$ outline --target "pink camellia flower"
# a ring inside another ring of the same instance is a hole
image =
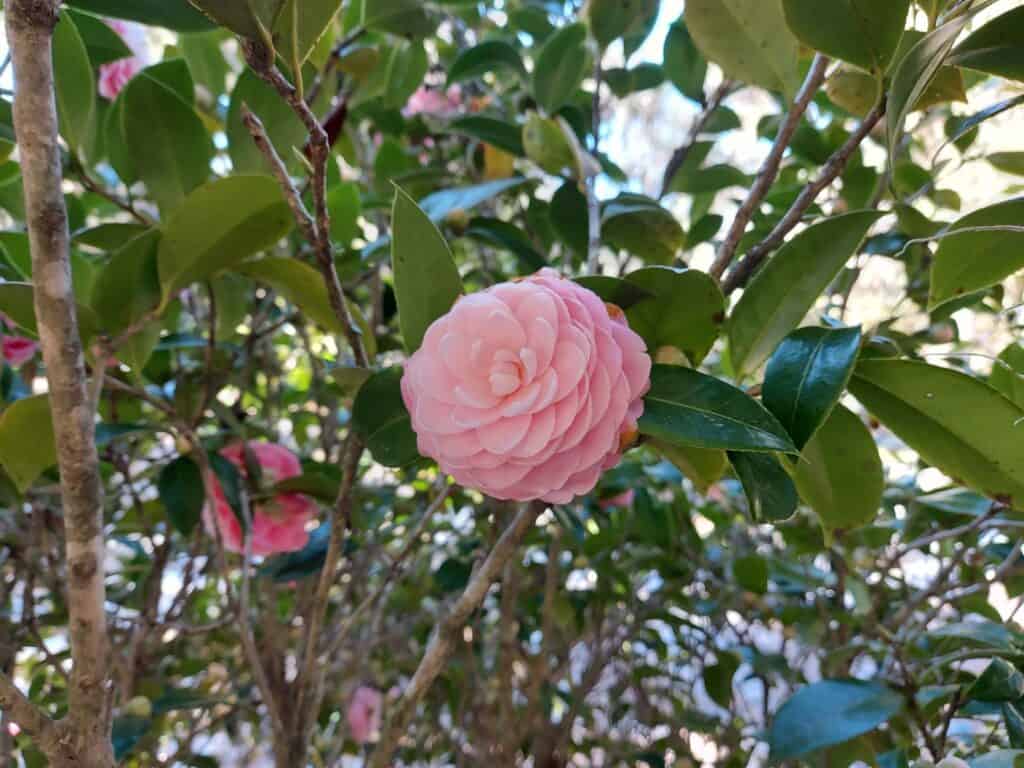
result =
[[[131,79],[148,64],[149,50],[146,38],[146,28],[142,25],[121,20],[109,19],[107,23],[123,40],[135,55],[101,65],[99,71],[98,92],[104,98],[113,101]]]
[[[354,742],[361,745],[368,743],[375,738],[381,727],[383,696],[379,690],[366,685],[361,685],[353,694],[347,713],[347,719],[351,736]]]
[[[612,497],[603,499],[599,502],[599,506],[603,509],[609,509],[619,507],[627,508],[632,506],[635,498],[635,492],[632,488]]]
[[[462,94],[461,89],[457,84],[444,91],[422,86],[411,96],[403,110],[403,115],[409,117],[424,114],[440,117],[449,117],[459,111],[462,105]]]
[[[305,526],[317,514],[316,504],[306,496],[296,493],[280,493],[269,500],[254,504],[252,510],[252,553],[261,556],[300,550],[307,544],[309,536]],[[211,510],[209,503],[204,507],[203,517],[206,528],[213,535],[215,520],[227,550],[238,553],[244,552],[244,539],[242,527],[224,494],[220,483],[215,476],[212,481],[217,510]],[[297,457],[283,446],[252,441],[248,445],[261,469],[263,484],[267,486],[301,474],[301,466]],[[221,454],[246,475],[245,449],[240,442],[222,449]]]
[[[34,356],[38,346],[36,342],[27,338],[9,335],[4,335],[0,344],[2,347],[2,358],[13,368],[18,368]]]
[[[430,325],[422,344],[406,365],[401,386],[421,453],[432,458],[462,485],[477,488],[497,499],[565,503],[593,489],[603,471],[618,464],[623,450],[634,440],[650,378],[651,361],[642,338],[630,329],[621,308],[603,303],[596,294],[546,268],[532,277],[460,298],[450,312]]]

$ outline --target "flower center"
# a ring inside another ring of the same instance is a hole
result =
[[[536,355],[531,349],[524,347],[516,352],[507,349],[500,350],[494,355],[488,377],[492,394],[499,397],[505,397],[513,394],[531,381],[536,373]]]

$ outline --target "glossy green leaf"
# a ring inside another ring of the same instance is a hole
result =
[[[570,101],[581,83],[588,68],[586,42],[587,29],[583,24],[575,23],[561,28],[547,40],[537,56],[533,77],[533,94],[538,103],[549,115],[553,115],[563,106]]]
[[[226,27],[236,34],[255,40],[260,40],[273,29],[286,0],[189,0],[200,10],[217,23]]]
[[[986,667],[966,693],[966,698],[986,702],[1014,702],[1024,697],[1024,675],[1015,666],[1005,659],[995,658]]]
[[[738,389],[718,379],[681,366],[654,365],[651,377],[651,388],[645,398],[645,409],[639,423],[640,432],[668,444],[713,449],[763,452],[778,451],[790,453],[796,452],[791,440],[777,420],[757,402]]]
[[[642,301],[655,298],[656,294],[637,283],[621,278],[599,275],[577,277],[574,281],[598,295],[604,302],[612,304],[624,310],[628,310]]]
[[[19,400],[9,405],[0,416],[0,463],[21,494],[31,486],[43,471],[57,463],[56,448],[49,399],[45,394]]]
[[[728,77],[791,95],[800,87],[800,77],[798,64],[799,44],[787,26],[781,0],[688,0],[685,10],[686,23],[695,43],[707,59],[719,65]]]
[[[843,743],[875,729],[903,710],[904,700],[901,694],[880,683],[851,680],[825,680],[804,687],[788,700],[778,712],[767,735],[773,761],[791,760],[823,748]]]
[[[675,445],[658,440],[649,440],[649,446],[670,462],[692,482],[698,493],[704,494],[723,477],[728,464],[726,451]]]
[[[660,65],[646,62],[631,68],[610,68],[604,71],[605,81],[614,94],[620,99],[635,93],[656,88],[665,81],[665,73]]]
[[[165,215],[173,214],[193,190],[207,180],[210,174],[211,144],[209,135],[195,111],[168,88],[143,73],[132,80],[124,91],[122,121],[125,144],[138,175],[145,183],[148,191]]]
[[[684,353],[692,365],[699,365],[707,355],[721,331],[725,309],[725,299],[717,283],[705,273],[697,270],[650,267],[630,273],[625,279],[653,294],[654,298],[639,303],[627,309],[627,317],[631,328],[643,337],[653,355],[663,347],[673,347]]]
[[[396,188],[392,218],[392,265],[400,325],[407,351],[411,353],[418,349],[429,326],[437,319],[448,312],[462,292],[461,279],[448,244],[424,210],[403,190]]]
[[[362,385],[353,406],[352,417],[353,428],[363,438],[375,461],[385,466],[398,467],[408,465],[418,458],[417,440],[412,428],[410,416],[403,401],[400,388],[402,368],[390,368],[375,374]]]
[[[828,535],[861,527],[874,520],[880,510],[885,482],[883,467],[873,436],[860,418],[851,411],[840,405],[831,410],[831,414],[806,445],[794,468],[793,477],[801,498],[814,510]]]
[[[285,0],[273,30],[274,45],[280,56],[290,65],[296,62],[305,62],[339,10],[341,4],[336,0]]]
[[[763,404],[776,416],[792,437],[797,447],[802,449],[825,420],[841,396],[856,364],[861,338],[860,328],[804,328],[794,332],[784,339],[768,362],[763,390]]]
[[[86,153],[92,139],[96,118],[96,82],[85,44],[70,13],[64,10],[54,31],[53,40],[54,85],[61,133],[76,153]]]
[[[955,50],[950,58],[950,63],[1017,81],[1024,81],[1024,7],[1017,7],[997,17],[967,37]]]
[[[94,67],[124,58],[128,58],[133,55],[131,50],[111,26],[98,17],[90,14],[69,10],[68,15],[72,19],[87,50],[89,59]]]
[[[34,306],[33,286],[29,283],[17,282],[2,282],[0,286],[0,311],[14,324],[34,336],[38,335]],[[95,335],[99,328],[99,319],[89,306],[78,304],[77,311],[80,335],[84,345]]]
[[[193,459],[187,456],[181,456],[169,463],[161,470],[157,484],[160,499],[171,523],[183,536],[189,536],[199,522],[205,501],[205,487],[200,468]]]
[[[649,263],[670,264],[684,243],[685,233],[675,216],[655,201],[642,195],[624,193],[603,205],[601,233],[603,241],[612,247],[627,251],[639,256]]]
[[[652,12],[656,13],[658,9],[658,0],[596,0],[587,0],[585,11],[585,17],[592,36],[602,49],[621,37],[631,37],[641,33],[645,22]]]
[[[178,45],[195,81],[209,90],[211,94],[218,95],[225,92],[226,80],[229,68],[221,48],[225,35],[221,30],[205,31],[178,35]]]
[[[740,665],[740,659],[735,653],[719,652],[717,662],[706,667],[703,674],[703,680],[705,688],[708,694],[716,704],[725,709],[729,709],[733,695],[733,680]],[[764,560],[759,558],[747,558],[745,569],[741,558],[736,563],[736,567],[744,571],[759,568],[753,563],[755,559],[764,567]],[[767,582],[767,571],[766,566],[763,571],[764,581]],[[760,582],[760,572],[755,576]]]
[[[994,285],[1024,267],[1024,231],[966,231],[980,228],[1003,227],[1020,227],[1024,217],[1024,197],[985,207],[962,218],[948,228],[949,232],[964,231],[960,234],[944,237],[940,242],[932,264],[929,308],[933,309],[960,296]]]
[[[998,362],[994,364],[989,379],[989,384],[1019,406],[1024,409],[1024,346],[1018,343],[1013,343],[1004,349],[999,355]]]
[[[429,14],[420,0],[355,0],[361,7],[361,20],[363,25],[370,29],[385,32],[408,39],[420,38],[433,32],[437,25],[436,20]]]
[[[455,133],[469,136],[485,142],[513,155],[521,157],[525,154],[522,139],[522,127],[496,118],[479,115],[472,115],[456,119],[450,126],[449,130]]]
[[[666,76],[685,96],[700,103],[704,101],[704,84],[707,72],[707,64],[693,40],[685,23],[685,18],[681,18],[668,29],[663,54],[663,68]]]
[[[831,217],[803,230],[783,246],[754,277],[733,311],[729,323],[730,352],[733,366],[742,374],[752,373],[771,355],[778,343],[802,322],[820,296],[858,249],[872,224],[882,216],[878,211],[863,211]]]
[[[293,167],[298,164],[296,149],[301,150],[305,143],[308,135],[303,124],[288,105],[273,88],[265,83],[247,68],[239,77],[232,93],[225,128],[232,165],[236,173],[270,173],[271,169],[243,123],[241,108],[244,103],[261,120],[269,138],[287,165]]]
[[[527,178],[515,176],[464,187],[453,187],[437,191],[419,201],[418,205],[433,223],[439,223],[452,212],[466,212],[503,193],[527,183]]]
[[[888,148],[891,167],[895,167],[896,148],[903,134],[907,117],[918,104],[940,69],[968,20],[969,16],[962,16],[945,24],[923,37],[899,62],[894,69],[888,102],[886,119]]]
[[[1024,175],[1024,152],[993,152],[984,157],[992,166],[998,170],[1008,174],[1021,176]]]
[[[1015,507],[1024,502],[1024,410],[978,379],[956,371],[911,361],[877,359],[861,361],[850,382],[850,390],[872,414],[930,463],[961,483],[995,499],[1001,499]]]
[[[777,456],[773,454],[730,452],[728,458],[742,485],[745,493],[751,518],[757,523],[774,523],[789,519],[796,511],[798,504],[797,490],[791,477],[781,465]]]
[[[525,80],[527,76],[526,70],[519,53],[510,43],[500,40],[489,40],[462,51],[452,64],[448,72],[448,83],[451,84],[473,79],[489,72],[500,70],[508,70],[518,75]]]
[[[125,19],[184,32],[209,30],[212,26],[211,22],[186,0],[69,0],[68,5],[103,16]]]
[[[128,243],[147,231],[147,227],[140,224],[116,222],[109,222],[76,232],[72,236],[72,244],[81,248],[92,248],[102,252],[113,252],[119,250]]]
[[[268,176],[237,175],[211,182],[194,191],[175,214],[166,223],[159,250],[159,270],[164,306],[184,287],[229,268],[276,243],[293,228],[293,217],[276,181]]]
[[[897,49],[907,22],[910,0],[835,0],[825,5],[813,0],[784,0],[786,19],[791,30],[801,42],[832,57],[852,63],[865,70],[880,73],[885,71]]]
[[[466,236],[500,249],[509,251],[517,257],[521,273],[531,273],[537,271],[547,265],[545,258],[537,251],[529,237],[516,225],[496,218],[486,217],[475,217],[470,222],[465,234]]]
[[[94,285],[90,304],[98,316],[104,331],[113,337],[159,306],[161,297],[157,256],[160,234],[157,230],[151,230],[131,241],[115,253],[100,273]]]
[[[355,182],[342,182],[329,189],[327,199],[330,221],[331,238],[337,243],[347,245],[360,233],[358,221],[362,206],[359,187]]]

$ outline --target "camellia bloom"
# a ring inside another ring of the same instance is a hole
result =
[[[149,51],[146,36],[146,28],[142,25],[121,20],[109,19],[107,24],[114,29],[135,55],[101,65],[99,71],[98,92],[104,98],[113,101],[131,79],[147,65]]]
[[[299,493],[280,493],[269,500],[254,504],[252,510],[252,553],[261,556],[301,550],[308,541],[307,523],[316,515],[317,507],[311,499]],[[263,485],[270,485],[301,474],[301,466],[298,457],[280,445],[252,441],[247,444],[260,467]],[[227,550],[238,553],[244,552],[244,537],[241,524],[225,496],[219,481],[214,477],[212,481],[216,505],[213,511],[208,503],[202,512],[207,530],[213,535],[215,520]],[[222,449],[221,454],[239,469],[244,477],[246,473],[245,450],[241,442]]]
[[[13,368],[18,368],[34,356],[38,346],[36,342],[28,338],[10,335],[4,335],[0,344],[2,347],[2,358]]]
[[[410,98],[403,110],[403,115],[409,117],[424,114],[440,117],[449,117],[458,112],[462,105],[462,92],[459,86],[455,85],[445,91],[421,86]]]
[[[361,745],[370,742],[380,730],[382,713],[383,695],[376,689],[366,685],[361,685],[354,693],[347,712],[347,719],[352,740]]]
[[[650,387],[651,361],[642,338],[630,329],[621,308],[606,304],[594,293],[548,268],[525,280],[502,284],[458,300],[450,312],[431,324],[420,347],[407,363],[401,385],[421,453],[432,458],[462,485],[477,488],[497,499],[564,503],[593,490],[602,472],[618,464],[623,450],[635,439],[644,396]]]

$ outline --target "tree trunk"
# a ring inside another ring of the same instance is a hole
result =
[[[66,542],[69,635],[73,666],[70,679],[68,716],[60,725],[63,755],[48,755],[52,765],[82,768],[107,768],[114,765],[110,736],[111,688],[109,681],[109,651],[105,612],[104,557],[102,490],[95,441],[95,404],[88,390],[76,306],[72,291],[67,213],[64,203],[52,56],[52,35],[58,20],[59,0],[7,0],[5,18],[15,77],[14,124],[20,157],[25,196],[26,218],[31,249],[36,316],[47,377],[60,475]]]

